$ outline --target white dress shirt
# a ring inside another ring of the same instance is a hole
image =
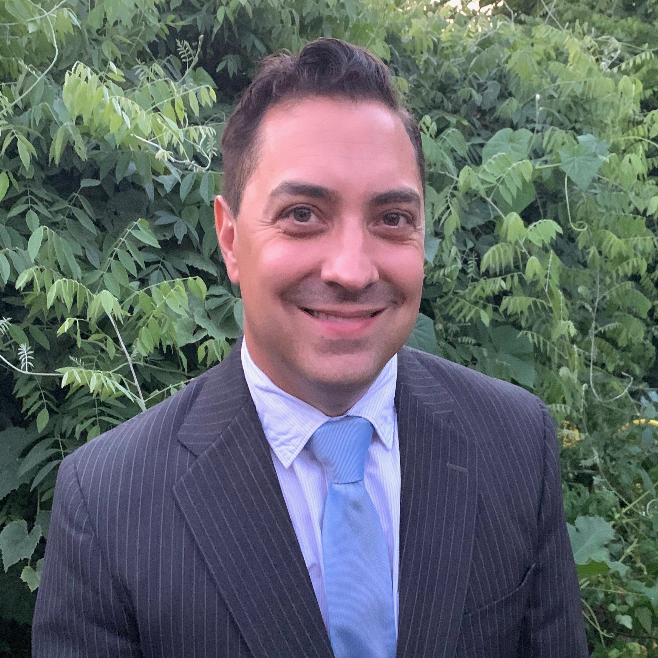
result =
[[[321,534],[322,521],[327,491],[327,484],[322,465],[304,448],[311,435],[330,418],[315,408],[280,389],[254,364],[244,339],[241,350],[242,365],[247,383],[266,437],[270,445],[273,462],[310,577],[325,625],[328,618],[324,581]],[[379,515],[386,540],[391,568],[395,621],[397,634],[399,601],[398,592],[400,498],[401,482],[397,419],[394,402],[397,373],[397,355],[388,362],[365,394],[345,415],[360,416],[369,420],[375,428],[375,433],[366,458],[365,471],[365,486]]]

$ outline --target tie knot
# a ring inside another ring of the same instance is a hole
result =
[[[338,420],[327,421],[317,429],[309,440],[307,446],[324,467],[328,480],[335,484],[346,484],[360,481],[364,479],[365,462],[367,452],[372,439],[373,425],[365,418],[353,416],[347,416]]]

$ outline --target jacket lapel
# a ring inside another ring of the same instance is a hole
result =
[[[238,343],[229,357],[221,364],[198,379],[196,393],[179,433],[179,440],[198,457],[174,488],[174,495],[204,560],[249,648],[256,658],[273,658],[295,656],[331,658],[331,648],[308,573],[280,487],[268,445],[247,387],[241,366]]]
[[[477,457],[475,444],[457,433],[450,422],[454,400],[435,373],[430,373],[411,351],[403,349],[399,356],[398,388],[396,394],[401,461],[401,495],[398,658],[420,658],[426,656],[450,658],[455,652],[466,593],[475,527],[477,492]]]

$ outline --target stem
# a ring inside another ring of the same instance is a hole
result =
[[[568,215],[569,223],[572,229],[578,232],[586,231],[587,226],[583,223],[582,228],[577,228],[573,223],[570,210],[570,206],[568,188],[568,178],[565,174],[565,192],[566,204]]]
[[[590,355],[590,360],[589,377],[590,387],[596,399],[601,403],[602,399],[596,391],[593,381],[593,374],[595,351],[596,319],[597,311],[600,298],[600,270],[597,269],[597,274],[596,295],[594,307],[592,314],[591,336]]]
[[[146,410],[146,406],[144,398],[136,376],[132,360],[125,345],[116,323],[112,315],[108,314],[111,323],[116,333],[121,347],[127,360],[139,398],[139,405],[142,411]]]
[[[606,646],[605,639],[604,639],[607,634],[603,631],[598,621],[594,612],[589,604],[586,600],[582,599],[582,602],[586,609],[585,611],[585,616],[589,622],[595,629],[598,632],[602,646]]]
[[[21,374],[37,376],[61,377],[62,375],[58,373],[48,373],[34,372],[21,369],[15,366],[9,361],[0,354],[0,360],[13,370]]]

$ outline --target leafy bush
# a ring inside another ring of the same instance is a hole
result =
[[[658,458],[655,366],[658,188],[655,180],[657,119],[651,51],[617,47],[621,41],[576,23],[569,30],[547,16],[513,18],[391,0],[306,1],[250,0],[98,0],[94,3],[8,0],[0,8],[0,332],[0,554],[0,654],[27,655],[27,633],[40,572],[57,466],[68,452],[175,391],[225,355],[240,332],[242,309],[238,291],[230,284],[217,249],[210,201],[221,188],[219,141],[224,122],[262,55],[321,36],[336,36],[370,48],[391,64],[397,86],[420,119],[428,168],[426,280],[421,313],[409,343],[531,389],[550,405],[562,438],[565,502],[581,583],[591,645],[597,657],[658,655]]]

